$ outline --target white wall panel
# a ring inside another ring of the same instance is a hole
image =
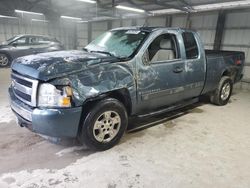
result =
[[[145,23],[145,19],[136,19],[136,22],[138,26],[143,26]]]
[[[180,27],[185,28],[187,23],[187,16],[185,15],[176,15],[178,16],[174,16],[172,20],[172,26],[175,27]]]
[[[249,80],[250,78],[250,66],[246,66],[244,69],[244,79],[245,79]]]
[[[103,21],[105,22],[92,22],[92,28],[93,30],[106,31],[107,29],[107,21]]]
[[[107,21],[103,22],[92,22],[92,40],[93,40],[97,37],[103,33],[108,30],[108,25]]]
[[[128,26],[126,27],[131,26],[132,26],[132,20],[128,19],[124,20],[122,20],[122,24],[124,27]]]
[[[197,30],[197,31],[199,34],[203,43],[207,45],[212,44],[213,44],[213,43],[215,36],[215,30]]]
[[[192,16],[190,17],[192,25],[190,25],[194,28],[199,28],[203,27],[204,17],[205,16],[194,15],[196,16]]]
[[[225,26],[228,27],[241,27],[250,26],[250,12],[236,12],[232,13],[228,13],[227,16]]]
[[[161,26],[165,26],[166,24],[166,16],[161,16],[163,17],[149,17],[148,20],[148,26],[156,26],[154,27]]]
[[[113,21],[112,22],[112,28],[117,28],[123,26],[121,24],[121,20],[115,20]]]

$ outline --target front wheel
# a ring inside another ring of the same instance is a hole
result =
[[[112,147],[117,144],[123,135],[127,127],[128,121],[127,113],[125,108],[123,104],[117,100],[112,98],[108,98],[110,99],[105,99],[96,103],[92,109],[87,113],[86,117],[83,122],[82,125],[79,137],[81,143],[84,144],[91,149],[96,150],[106,150]]]
[[[7,67],[9,65],[10,61],[10,60],[6,54],[0,54],[0,67]]]
[[[215,104],[220,106],[225,105],[227,104],[229,100],[232,93],[233,87],[233,83],[229,76],[223,76],[221,79],[217,88],[210,96],[210,99],[211,103]]]

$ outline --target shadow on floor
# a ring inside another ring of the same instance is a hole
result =
[[[128,133],[135,132],[137,132],[151,127],[156,126],[162,123],[165,123],[174,119],[176,119],[187,114],[194,113],[201,113],[204,111],[201,109],[197,107],[204,105],[205,104],[209,104],[209,98],[207,97],[201,97],[200,101],[197,103],[190,105],[187,106],[180,109],[158,115],[152,116],[145,118],[146,117],[143,118],[133,117],[129,119]]]

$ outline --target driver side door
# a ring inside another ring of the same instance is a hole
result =
[[[176,34],[165,33],[158,36],[151,42],[144,54],[142,60],[140,68],[138,68],[138,98],[140,102],[141,110],[146,111],[151,111],[154,109],[160,108],[164,106],[168,106],[182,100],[184,97],[183,93],[184,89],[183,85],[185,76],[185,66],[184,62],[181,58],[181,55]]]

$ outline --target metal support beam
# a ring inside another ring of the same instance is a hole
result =
[[[190,15],[188,12],[186,20],[186,24],[185,28],[190,29],[192,24],[191,22]]]
[[[114,18],[115,14],[115,0],[112,0],[112,15]]]
[[[148,21],[148,17],[145,17],[145,21],[143,25],[143,26],[147,27],[149,25]]]
[[[165,26],[167,27],[171,27],[172,25],[172,16],[170,15],[168,16],[166,16],[166,22]]]
[[[220,50],[221,48],[222,37],[223,37],[225,25],[226,17],[226,12],[222,10],[222,11],[219,12],[217,21],[216,32],[215,36],[214,45],[213,49],[216,50]]]
[[[88,22],[88,42],[89,44],[92,40],[92,22]]]
[[[123,21],[124,20],[120,19],[120,27],[123,27]]]
[[[78,45],[78,41],[77,28],[77,24],[74,24],[74,32],[73,30],[74,34],[74,43],[73,46],[74,44],[74,49],[77,49]]]
[[[107,21],[107,29],[110,30],[112,29],[112,20],[108,20],[110,21]]]

